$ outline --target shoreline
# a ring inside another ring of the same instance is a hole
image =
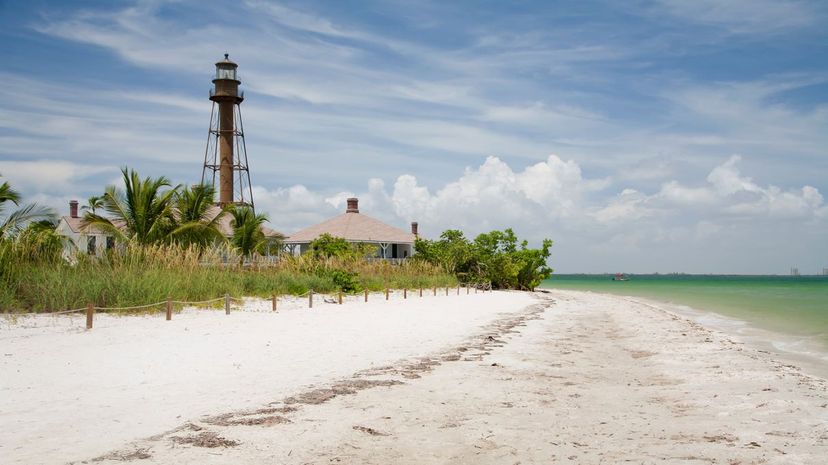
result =
[[[723,314],[715,311],[655,298],[587,290],[572,290],[576,292],[583,292],[616,297],[643,304],[693,321],[707,327],[744,341],[752,347],[801,367],[810,374],[819,378],[828,379],[828,347],[821,340],[811,341],[809,336],[765,328],[749,320]],[[544,288],[550,290],[568,290]]]
[[[301,337],[258,361],[246,375],[231,364],[222,385],[226,392],[248,397],[247,403],[227,403],[227,396],[217,396],[161,427],[136,428],[136,407],[169,410],[175,398],[158,397],[153,403],[135,404],[115,418],[130,425],[131,436],[84,449],[66,432],[50,438],[52,449],[43,448],[24,454],[22,449],[0,447],[0,451],[14,463],[65,463],[68,459],[116,463],[140,458],[142,463],[433,463],[613,463],[631,459],[637,463],[790,463],[819,464],[828,451],[828,383],[741,341],[737,336],[711,329],[669,309],[608,294],[555,290],[536,294],[497,292],[468,299],[464,296],[383,303],[374,309],[332,305],[313,312],[286,309],[277,327],[286,330],[306,329],[305,339],[323,331],[351,331],[383,340],[358,342],[346,337],[320,347],[317,340],[301,346],[318,354],[294,366],[308,375],[303,382],[275,362],[291,344],[301,344]],[[67,413],[27,398],[29,390],[13,391],[28,408],[18,413],[36,420]],[[250,312],[241,328],[275,315]],[[167,386],[168,395],[193,396],[184,385]],[[245,353],[224,348],[220,351],[235,362],[244,361]],[[69,414],[67,427],[87,429],[84,419]],[[163,322],[145,318],[157,340],[159,327],[174,328]],[[337,370],[323,372],[324,360],[339,355]],[[262,389],[257,396],[243,380],[248,375]],[[381,334],[401,330],[422,335],[404,342],[404,333]],[[9,444],[9,431],[3,431],[0,445]],[[100,332],[120,333],[123,328],[116,326]],[[219,331],[214,321],[201,330]],[[176,339],[193,335],[173,330]],[[359,319],[351,330],[339,326]],[[362,344],[371,344],[368,351],[354,351]],[[120,393],[109,401],[125,402]],[[0,409],[8,425],[8,408]]]
[[[576,292],[558,292],[541,296],[542,311],[526,309],[522,318],[491,327],[478,338],[445,352],[420,359],[416,374],[394,365],[354,375],[358,383],[378,383],[369,388],[343,392],[337,385],[323,387],[298,398],[271,403],[269,412],[229,412],[222,423],[208,417],[162,436],[133,443],[103,461],[108,464],[133,454],[147,454],[148,463],[333,463],[400,464],[477,463],[481,464],[532,463],[602,464],[622,462],[672,464],[821,464],[828,448],[828,384],[718,332],[663,309],[610,296]],[[252,427],[252,423],[275,421],[269,413],[278,412],[278,424]],[[216,440],[227,447],[209,447]]]
[[[741,321],[748,322],[751,326],[773,332],[793,336],[803,341],[809,341],[809,346],[819,352],[828,354],[828,276],[715,275],[645,275],[632,275],[629,282],[620,283],[595,275],[561,275],[544,281],[542,285],[551,288],[589,291],[644,298],[666,303],[680,308],[684,306]]]
[[[633,299],[644,303],[651,302],[663,305],[664,309],[708,327],[745,341],[750,346],[794,364],[807,371],[811,375],[828,380],[828,347],[821,340],[813,341],[807,336],[763,328],[755,324],[751,321],[726,315],[710,310],[699,309],[694,307],[645,298],[631,297]]]

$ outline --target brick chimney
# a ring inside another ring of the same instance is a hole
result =
[[[69,205],[69,210],[71,219],[72,218],[78,218],[78,201],[76,200],[70,200]]]
[[[358,204],[358,198],[348,198],[347,201],[347,206],[346,213],[359,213]]]
[[[411,225],[411,233],[416,236],[418,236],[418,223],[416,222],[412,222]]]

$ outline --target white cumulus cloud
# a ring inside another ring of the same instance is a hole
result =
[[[578,163],[551,154],[543,162],[516,169],[497,157],[490,156],[478,166],[466,168],[458,178],[434,189],[411,174],[401,174],[390,184],[376,178],[369,179],[363,190],[318,192],[301,185],[273,190],[254,188],[254,195],[259,209],[270,213],[271,222],[278,229],[289,233],[344,212],[346,197],[359,197],[361,212],[403,229],[412,221],[418,221],[422,235],[435,239],[445,229],[461,229],[469,236],[494,229],[514,228],[518,235],[536,243],[548,237],[557,241],[552,261],[569,270],[578,269],[579,263],[596,263],[595,254],[618,263],[631,263],[636,267],[653,266],[645,270],[686,270],[691,266],[705,267],[704,256],[728,252],[732,261],[757,262],[755,247],[760,243],[764,247],[786,236],[777,231],[801,230],[805,235],[814,235],[827,228],[828,208],[820,191],[812,186],[785,189],[755,181],[739,170],[740,157],[734,156],[715,166],[694,185],[666,179],[654,193],[628,186],[617,186],[617,192],[607,192],[610,180],[585,176]],[[688,263],[676,250],[693,255]]]
[[[41,193],[57,193],[76,192],[78,189],[76,184],[80,181],[99,174],[117,172],[117,167],[91,165],[55,160],[37,160],[33,161],[0,161],[0,174],[17,189],[37,191]]]
[[[774,185],[762,186],[740,172],[738,165],[741,160],[741,156],[732,156],[728,160],[712,169],[706,179],[707,184],[699,187],[687,187],[673,180],[662,185],[661,191],[654,196],[654,200],[662,201],[667,207],[703,207],[710,212],[729,217],[751,218],[788,219],[793,218],[806,219],[818,216],[824,200],[818,189],[807,185],[800,188],[786,190]]]

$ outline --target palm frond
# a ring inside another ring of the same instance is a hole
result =
[[[6,217],[0,225],[0,237],[7,237],[15,234],[24,228],[30,223],[34,221],[47,220],[54,220],[56,216],[52,209],[32,203],[24,206],[14,211]]]
[[[8,182],[4,182],[0,187],[0,213],[4,209],[4,205],[6,202],[10,202],[18,206],[21,199],[20,194],[16,191],[12,189]]]
[[[84,228],[96,228],[103,232],[103,233],[111,235],[120,241],[127,242],[130,238],[126,233],[124,228],[117,225],[110,219],[93,213],[87,212],[84,216],[81,222],[81,226]]]

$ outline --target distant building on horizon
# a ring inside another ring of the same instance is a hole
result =
[[[389,259],[406,259],[414,254],[414,243],[418,235],[418,222],[412,222],[410,233],[359,212],[358,198],[348,198],[347,207],[344,213],[317,224],[298,231],[292,234],[283,241],[286,251],[293,255],[302,254],[308,251],[311,242],[324,234],[343,239],[351,243],[373,244],[377,246],[376,258]]]

